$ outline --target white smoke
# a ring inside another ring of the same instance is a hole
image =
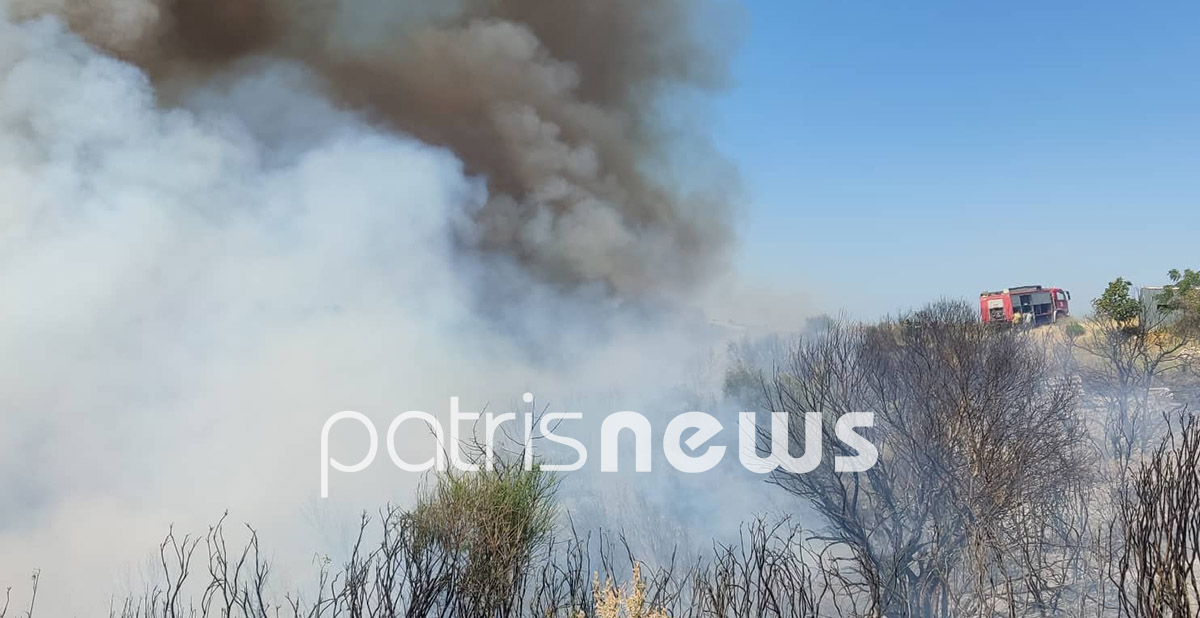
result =
[[[453,154],[377,128],[329,102],[320,80],[298,65],[258,58],[181,94],[184,108],[164,108],[143,72],[91,48],[55,19],[0,23],[0,580],[18,594],[31,569],[43,569],[41,611],[48,615],[92,615],[106,607],[110,595],[141,584],[143,563],[172,522],[182,531],[202,531],[226,509],[261,527],[286,564],[303,564],[320,546],[323,522],[351,519],[356,509],[409,498],[418,480],[379,463],[372,473],[334,479],[336,501],[317,502],[319,428],[332,412],[354,408],[385,422],[403,410],[423,409],[444,415],[450,395],[462,395],[465,408],[505,410],[526,390],[567,407],[608,389],[611,398],[590,412],[629,405],[615,391],[643,393],[690,381],[691,361],[710,344],[692,330],[579,295],[568,298],[524,278],[517,266],[481,262],[456,250],[455,237],[471,233],[472,211],[488,199],[482,181],[466,177]],[[478,307],[481,287],[511,290],[512,307]],[[429,449],[426,435],[407,435],[401,448]]]
[[[35,566],[45,569],[48,587],[88,600],[92,609],[64,598],[73,611],[93,611],[111,581],[100,575],[151,548],[170,520],[193,526],[233,505],[249,519],[312,493],[312,423],[344,406],[426,405],[410,385],[449,389],[454,360],[447,328],[464,319],[467,303],[450,262],[449,235],[454,206],[475,190],[451,155],[401,138],[380,135],[320,101],[293,68],[266,67],[244,82],[262,105],[294,111],[273,121],[296,124],[265,139],[223,114],[158,110],[148,81],[137,69],[93,52],[51,19],[0,27],[0,168],[4,186],[0,289],[4,299],[0,347],[6,383],[0,393],[4,422],[0,482],[0,546],[4,546],[3,580]],[[300,134],[300,143],[268,140]]]

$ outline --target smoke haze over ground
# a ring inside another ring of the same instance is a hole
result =
[[[227,509],[285,540],[324,535],[332,552],[343,540],[328,527],[388,499],[405,501],[419,480],[380,463],[370,473],[338,479],[331,503],[316,502],[318,430],[339,409],[361,410],[382,426],[404,409],[423,409],[445,416],[450,395],[462,396],[465,409],[508,411],[526,389],[555,406],[596,415],[647,404],[646,414],[682,412],[690,397],[669,391],[678,385],[711,388],[721,363],[708,354],[716,338],[702,316],[686,309],[695,291],[721,272],[732,239],[731,174],[715,159],[699,180],[672,167],[674,144],[704,142],[660,117],[659,99],[674,90],[716,88],[724,76],[719,52],[697,44],[699,6],[682,2],[464,2],[434,6],[376,1],[332,3],[0,0],[0,202],[0,515],[0,584],[20,586],[32,568],[43,569],[47,615],[91,614],[118,585],[140,586],[140,565],[170,522],[195,531]],[[359,435],[334,436],[343,460],[356,457]],[[306,563],[315,545],[299,542],[282,563]],[[401,450],[428,448],[428,435],[400,436]]]

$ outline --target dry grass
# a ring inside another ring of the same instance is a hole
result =
[[[615,585],[611,577],[606,578],[605,582],[601,584],[599,573],[595,574],[593,584],[595,618],[668,618],[668,614],[663,609],[651,607],[647,600],[646,584],[641,575],[641,563],[634,563],[632,579],[628,592],[623,591]],[[576,614],[577,618],[586,618],[586,614],[581,611]]]

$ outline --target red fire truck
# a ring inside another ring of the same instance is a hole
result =
[[[1069,307],[1070,293],[1060,288],[1037,285],[1010,288],[999,291],[980,293],[981,318],[985,322],[1020,322],[1032,324],[1049,324],[1069,315]]]

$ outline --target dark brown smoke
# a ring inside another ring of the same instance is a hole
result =
[[[720,52],[704,41],[718,33],[702,31],[700,17],[715,8],[695,0],[462,0],[445,4],[361,0],[338,2],[267,0],[66,0],[55,9],[89,40],[147,69],[159,83],[201,82],[196,77],[236,69],[238,61],[253,55],[273,55],[302,61],[323,77],[336,101],[360,110],[379,125],[454,151],[470,174],[487,179],[488,203],[473,215],[475,229],[463,235],[463,245],[486,254],[511,257],[542,280],[568,286],[598,284],[619,295],[658,295],[697,282],[719,264],[730,242],[729,177],[707,178],[699,190],[685,190],[666,179],[675,142],[656,114],[656,101],[674,89],[711,89],[721,85],[726,71]],[[35,14],[44,0],[17,0],[26,13]]]
[[[279,14],[265,2],[254,0],[176,0],[171,7],[169,24],[171,29],[166,36],[168,41],[176,41],[181,52],[188,57],[202,62],[217,63],[227,62],[270,47],[280,36],[283,25],[279,20]]]

